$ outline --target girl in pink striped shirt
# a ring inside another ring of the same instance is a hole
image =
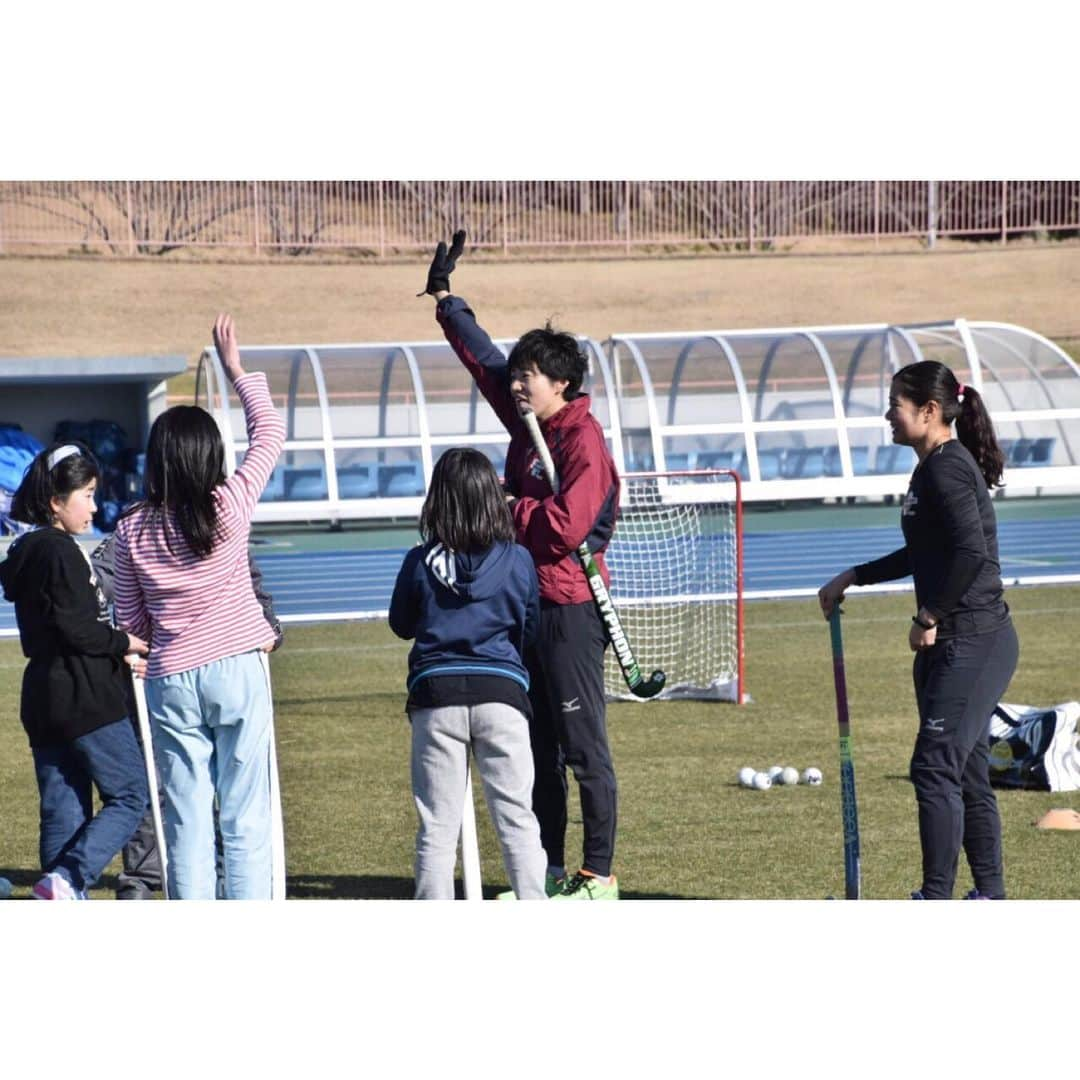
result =
[[[270,898],[272,871],[270,768],[271,701],[260,653],[275,638],[252,588],[247,556],[252,514],[282,448],[286,429],[272,403],[264,373],[244,373],[231,316],[219,315],[213,330],[215,346],[243,407],[249,447],[235,474],[225,479],[223,444],[216,423],[204,409],[178,405],[160,415],[150,431],[145,470],[146,497],[123,515],[116,529],[115,600],[118,625],[151,641],[145,685],[157,760],[163,783],[169,896],[213,900],[216,885],[213,813],[215,796],[219,803],[227,898]]]

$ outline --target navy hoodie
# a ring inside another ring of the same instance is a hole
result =
[[[536,570],[528,550],[512,542],[498,541],[482,552],[453,553],[437,540],[409,551],[398,574],[390,606],[389,624],[396,635],[405,639],[416,638],[409,655],[408,689],[412,695],[418,683],[434,677],[496,678],[511,681],[527,692],[530,680],[523,659],[525,649],[535,638],[539,617],[539,594]]]
[[[44,527],[23,535],[12,544],[0,569],[0,579],[5,597],[14,604],[24,654],[29,660],[22,682],[21,718],[32,747],[64,744],[128,715],[125,691],[128,670],[123,660],[128,644],[127,635],[110,626],[107,604],[90,563],[73,536],[55,528]]]

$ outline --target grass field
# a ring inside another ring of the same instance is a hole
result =
[[[625,898],[820,898],[843,890],[837,737],[828,631],[812,600],[748,604],[747,679],[753,702],[746,706],[678,702],[611,705],[608,724],[621,791],[616,869]],[[412,889],[412,845],[415,820],[409,787],[407,721],[403,712],[407,646],[380,623],[290,627],[285,645],[272,659],[291,898],[408,898]],[[844,633],[863,853],[864,894],[869,898],[904,898],[920,881],[915,803],[906,772],[916,725],[906,640],[911,606],[908,596],[860,597],[854,589],[847,600]],[[1021,641],[1021,663],[1006,698],[1015,703],[1047,705],[1079,697],[1074,644],[1080,637],[1080,586],[1011,590],[1008,595]],[[17,642],[3,641],[0,645],[0,868],[23,897],[36,877],[37,802],[30,757],[17,714],[22,661]],[[1045,810],[1059,805],[1080,809],[1080,794],[1000,792],[1007,884],[1011,898],[1080,898],[1080,833],[1042,832],[1032,825]],[[818,765],[825,773],[824,786],[751,791],[737,787],[736,772],[743,765]],[[486,896],[494,895],[506,881],[488,817],[481,807],[477,813]],[[580,817],[573,783],[568,854],[580,851]],[[108,898],[120,865],[116,860],[93,897]],[[971,887],[962,859],[956,894]]]

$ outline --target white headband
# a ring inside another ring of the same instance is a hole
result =
[[[56,448],[48,457],[47,462],[48,469],[51,471],[55,466],[68,457],[80,453],[79,447],[69,444]]]

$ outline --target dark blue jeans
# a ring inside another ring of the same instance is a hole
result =
[[[143,758],[130,721],[126,717],[60,746],[32,748],[40,797],[40,856],[42,871],[56,870],[66,875],[77,889],[86,889],[95,884],[103,870],[133,834],[150,802]],[[92,785],[97,788],[103,807],[93,816]]]

